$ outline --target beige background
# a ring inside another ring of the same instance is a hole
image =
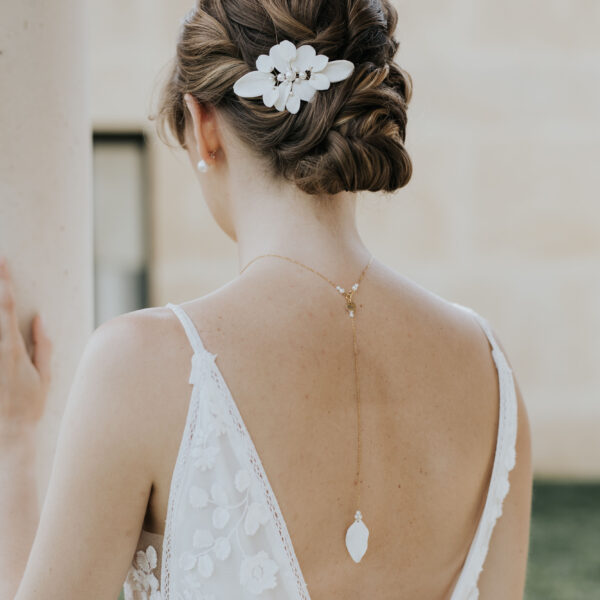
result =
[[[395,2],[401,15],[397,35],[401,43],[397,61],[413,75],[415,90],[410,109],[407,145],[415,163],[414,180],[391,198],[366,193],[360,202],[359,227],[368,245],[380,259],[441,296],[470,306],[488,318],[506,349],[529,408],[534,440],[534,465],[537,476],[600,477],[600,221],[598,150],[600,143],[600,3],[593,0],[549,0],[542,4],[516,1],[458,0],[451,2]],[[92,111],[94,126],[99,131],[148,131],[150,146],[149,170],[152,210],[151,304],[182,301],[205,294],[238,274],[234,244],[216,227],[203,202],[186,156],[157,144],[147,117],[160,73],[173,52],[179,20],[193,2],[145,0],[92,0],[90,4]]]
[[[39,434],[40,448],[38,465],[39,499],[44,498],[57,435],[68,392],[83,349],[93,326],[91,143],[89,104],[89,78],[84,5],[80,0],[58,0],[54,2],[0,2],[0,254],[6,256],[14,282],[21,329],[29,341],[31,318],[39,310],[53,343],[51,392]]]

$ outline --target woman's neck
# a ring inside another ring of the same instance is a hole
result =
[[[356,194],[345,192],[324,200],[292,189],[291,184],[288,189],[275,195],[261,193],[260,197],[247,192],[242,196],[237,196],[240,200],[234,208],[233,215],[238,247],[239,271],[260,254],[275,253],[300,261],[332,278],[351,278],[366,262],[370,254],[358,232],[355,219],[356,203]]]

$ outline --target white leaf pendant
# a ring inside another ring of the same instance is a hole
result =
[[[366,551],[368,546],[369,531],[363,521],[361,512],[357,509],[355,516],[355,521],[348,527],[346,534],[346,544],[349,554],[356,563],[360,562]]]

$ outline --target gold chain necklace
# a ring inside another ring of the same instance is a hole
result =
[[[355,321],[356,305],[353,298],[366,271],[373,260],[373,254],[363,269],[357,282],[353,284],[349,290],[345,289],[314,269],[292,258],[272,253],[258,255],[253,259],[240,271],[240,275],[256,260],[266,257],[276,257],[289,261],[309,270],[322,278],[335,288],[345,298],[345,308],[352,324],[356,395],[357,405],[357,469],[356,473],[357,497],[356,503],[357,509],[353,521],[346,531],[346,546],[351,557],[358,564],[367,550],[369,531],[362,519],[362,513],[358,508],[360,504],[360,492],[361,482],[360,477],[361,461],[360,394],[357,361],[357,341]]]

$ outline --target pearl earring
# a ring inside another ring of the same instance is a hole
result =
[[[210,166],[204,159],[202,159],[197,163],[197,167],[199,171],[203,173],[207,172]],[[211,151],[210,150],[209,155],[211,159],[215,159],[216,157],[216,151]]]

